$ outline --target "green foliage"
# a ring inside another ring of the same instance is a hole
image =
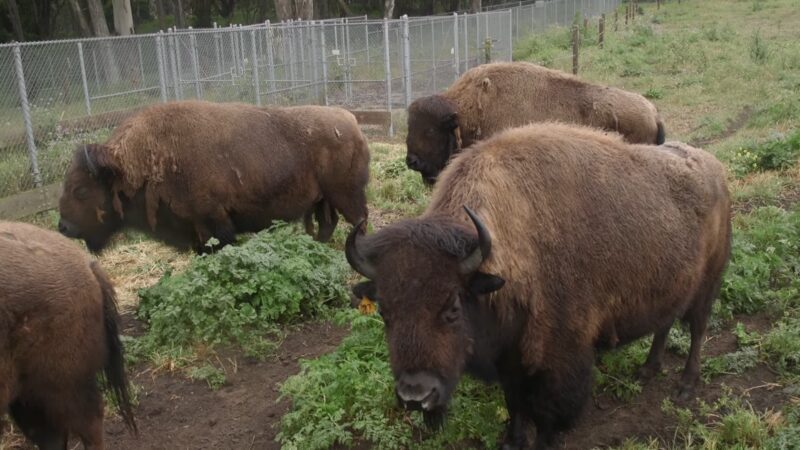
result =
[[[735,218],[731,260],[721,288],[720,301],[717,305],[718,311],[724,318],[739,313],[751,314],[770,306],[778,310],[797,301],[800,285],[798,278],[800,274],[800,211],[788,212],[776,207],[769,206],[756,209],[748,214],[739,215]]]
[[[198,367],[194,367],[189,370],[189,377],[194,380],[205,381],[212,390],[217,390],[225,384],[226,380],[225,372],[209,364],[206,364]]]
[[[715,377],[721,375],[726,374],[730,375],[735,374],[741,374],[757,365],[758,361],[758,352],[756,348],[748,347],[743,349],[730,353],[714,357],[707,358],[703,360],[702,369],[702,376],[706,382]]]
[[[421,414],[397,408],[381,318],[376,315],[361,315],[354,311],[338,314],[338,321],[351,321],[352,332],[334,352],[314,360],[301,362],[301,372],[287,380],[281,387],[282,396],[291,398],[293,409],[283,417],[278,438],[284,449],[326,449],[336,445],[351,445],[355,439],[361,439],[376,448],[394,449],[405,448],[439,449],[450,443],[460,442],[468,439],[479,441],[489,448],[496,446],[507,416],[499,390],[481,385],[469,379],[462,380],[453,399],[444,429],[438,433],[431,433],[423,428]]]
[[[777,326],[764,336],[762,343],[762,350],[771,366],[785,377],[800,381],[800,318],[795,315],[788,315],[785,319],[778,323]]]
[[[429,188],[425,186],[418,172],[412,171],[407,168],[405,162],[405,149],[398,146],[373,145],[375,156],[371,164],[372,179],[367,189],[368,202],[383,210],[388,210],[409,215],[419,215],[427,205]]]
[[[594,392],[607,392],[622,400],[630,400],[641,392],[642,386],[636,375],[637,370],[641,367],[647,356],[652,339],[642,339],[623,347],[603,354],[594,371]]]
[[[221,344],[237,343],[251,354],[261,354],[271,345],[263,336],[275,332],[277,325],[296,322],[318,316],[330,306],[344,304],[348,297],[344,282],[350,272],[342,253],[317,242],[294,226],[280,224],[258,234],[240,246],[228,246],[214,254],[195,258],[183,274],[174,276],[168,273],[156,285],[140,291],[141,301],[138,316],[147,322],[148,332],[140,346],[147,352],[169,353],[181,348],[198,344],[211,347]]]
[[[763,64],[767,61],[769,54],[766,42],[764,40],[761,36],[759,31],[756,31],[752,36],[749,48],[751,60],[757,64]]]
[[[751,173],[772,170],[783,170],[791,168],[800,158],[800,128],[788,134],[778,134],[773,138],[760,144],[740,148],[733,155],[730,162],[730,168],[739,178]]]
[[[663,98],[664,94],[664,90],[657,88],[649,88],[648,90],[643,93],[644,97],[650,99],[659,99]]]

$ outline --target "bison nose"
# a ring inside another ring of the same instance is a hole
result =
[[[420,162],[418,157],[412,154],[408,154],[406,160],[407,165],[410,169],[415,170],[419,170],[420,166]]]
[[[64,222],[63,220],[59,220],[58,225],[58,231],[62,234],[66,235],[69,231],[68,227],[67,226]]]
[[[409,407],[416,409],[420,407],[425,411],[429,411],[433,409],[438,405],[443,390],[443,385],[439,378],[427,372],[418,372],[413,374],[403,373],[399,378],[396,384],[396,391],[399,398]]]

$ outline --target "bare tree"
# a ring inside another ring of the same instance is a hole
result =
[[[7,3],[9,11],[9,18],[12,24],[13,29],[17,40],[21,42],[25,40],[21,23],[18,6],[17,5],[16,0],[7,0]]]
[[[314,18],[314,4],[313,0],[295,0],[295,7],[296,17],[306,20],[310,20]]]
[[[385,0],[384,5],[384,18],[389,18],[389,19],[393,18],[394,11],[395,5],[395,0]]]
[[[157,17],[160,31],[165,29],[165,12],[164,7],[163,0],[155,0],[156,12]]]
[[[103,10],[102,4],[100,0],[87,0],[87,4],[93,32],[94,36],[99,37],[106,37],[110,35],[108,25]],[[108,42],[101,42],[100,47],[103,59],[103,71],[108,82],[115,83],[119,81],[119,72],[113,52]]]
[[[289,20],[293,18],[292,0],[275,0],[275,8],[277,17],[279,21]]]
[[[175,23],[178,28],[185,28],[184,17],[184,11],[182,3],[182,0],[173,0],[173,4],[175,16]]]
[[[73,18],[73,24],[75,25],[76,29],[82,37],[92,37],[92,31],[87,20],[84,12],[81,7],[79,0],[69,0],[68,2]]]
[[[114,24],[114,27],[117,34],[123,36],[134,34],[134,27],[130,0],[112,0]]]

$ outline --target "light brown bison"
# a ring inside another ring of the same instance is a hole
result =
[[[176,247],[192,246],[198,251],[204,251],[206,243],[212,236],[225,245],[234,241],[236,233],[263,230],[274,220],[296,220],[305,217],[307,228],[313,214],[331,219],[320,225],[319,240],[327,240],[333,231],[338,210],[352,224],[367,218],[365,189],[369,176],[369,149],[353,114],[339,108],[314,106],[262,108],[246,104],[187,101],[152,106],[126,120],[113,133],[106,143],[79,146],[65,178],[60,205],[61,220],[58,227],[66,236],[84,239],[92,251],[100,251],[115,232],[126,226],[140,229]]]
[[[0,252],[3,256],[0,266],[0,416],[9,413],[24,435],[42,450],[66,450],[69,435],[73,434],[80,438],[86,449],[103,450],[103,399],[95,376],[101,372],[127,426],[135,432],[136,427],[132,411],[124,365],[123,350],[118,333],[118,320],[113,287],[103,270],[72,242],[56,233],[21,223],[0,222]]]
[[[616,88],[592,84],[566,73],[523,62],[483,64],[466,72],[444,93],[421,98],[413,102],[408,110],[407,163],[412,170],[419,171],[426,182],[431,184],[447,163],[450,157],[477,141],[487,138],[502,130],[535,122],[556,121],[585,125],[621,133],[627,141],[634,143],[663,144],[665,135],[663,124],[654,105],[642,96]]]
[[[691,332],[691,349],[680,384],[682,395],[688,395],[699,380],[701,346],[707,321],[730,251],[730,203],[724,168],[711,154],[676,142],[656,147],[627,144],[620,137],[584,127],[555,124],[535,124],[502,133],[467,150],[443,172],[428,209],[421,217],[397,223],[364,238],[359,227],[349,234],[345,251],[350,265],[370,280],[353,287],[355,295],[375,298],[385,322],[391,364],[400,401],[408,407],[421,409],[429,425],[439,422],[460,376],[465,371],[503,386],[510,418],[504,448],[528,448],[527,430],[532,422],[537,428],[536,448],[547,448],[557,431],[569,428],[590,395],[592,367],[597,349],[619,346],[654,332],[655,338],[641,375],[649,376],[659,371],[668,333],[676,318],[688,322]]]

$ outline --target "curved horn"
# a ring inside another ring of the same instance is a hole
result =
[[[83,151],[87,165],[88,168],[91,175],[95,177],[98,175],[98,171],[97,167],[94,162],[91,158],[88,152],[88,147],[87,145],[83,145]]]
[[[463,207],[475,226],[477,231],[479,244],[475,250],[461,261],[459,267],[460,274],[468,274],[473,273],[490,254],[492,244],[490,235],[488,231],[476,214],[468,207],[465,206]]]
[[[376,270],[373,264],[359,251],[357,241],[357,236],[364,233],[364,229],[365,219],[356,224],[349,234],[346,241],[345,251],[346,259],[352,268],[362,275],[370,279],[374,279],[376,276]]]

